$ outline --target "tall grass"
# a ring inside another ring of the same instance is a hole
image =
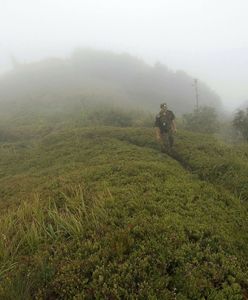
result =
[[[86,231],[90,229],[95,229],[99,227],[103,219],[107,217],[104,205],[104,199],[96,196],[90,203],[85,203],[83,187],[79,185],[75,187],[71,187],[71,191],[74,195],[69,197],[64,193],[60,193],[64,198],[63,206],[58,207],[54,200],[48,198],[46,202],[40,199],[39,195],[35,195],[33,201],[23,202],[16,211],[12,210],[1,217],[0,224],[1,231],[0,248],[0,280],[8,272],[14,269],[17,263],[16,260],[17,256],[29,254],[30,255],[36,251],[42,245],[63,239],[82,239]],[[106,191],[106,196],[109,197],[109,191]]]

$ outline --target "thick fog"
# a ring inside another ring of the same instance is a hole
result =
[[[42,59],[49,56],[68,57],[76,47],[90,47],[98,49],[111,50],[119,53],[126,52],[143,59],[148,63],[153,64],[159,61],[173,70],[183,70],[206,83],[221,97],[223,102],[230,110],[248,100],[248,38],[247,34],[248,24],[247,12],[248,8],[247,0],[150,0],[106,0],[102,1],[92,0],[0,0],[0,72],[8,70],[15,61],[23,63]]]

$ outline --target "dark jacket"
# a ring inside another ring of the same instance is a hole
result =
[[[156,117],[155,123],[154,126],[160,128],[160,131],[163,132],[169,132],[172,128],[172,122],[175,118],[175,116],[173,112],[169,110],[168,109],[165,113],[161,111],[159,113]]]

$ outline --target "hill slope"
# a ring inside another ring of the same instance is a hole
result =
[[[7,74],[0,79],[0,102],[5,102],[7,111],[16,111],[20,103],[24,102],[29,104],[38,103],[40,109],[53,108],[56,112],[56,107],[60,109],[67,103],[87,100],[91,101],[106,101],[114,103],[124,103],[127,105],[149,110],[156,111],[161,102],[167,101],[171,108],[178,114],[190,112],[194,109],[195,101],[195,97],[194,90],[192,86],[193,78],[183,71],[178,71],[174,72],[170,70],[165,66],[159,63],[154,66],[147,65],[141,60],[126,54],[117,54],[101,51],[87,50],[76,50],[71,57],[67,59],[59,59],[53,58],[39,62],[19,66],[16,70]],[[201,105],[209,105],[221,110],[221,99],[208,86],[199,80],[199,89]]]
[[[238,151],[222,145],[207,136],[179,132],[173,157],[160,153],[151,129],[139,128],[114,128],[110,127],[94,128],[60,126],[55,128],[15,131],[0,143],[0,184],[2,217],[0,223],[2,238],[0,242],[0,296],[4,299],[182,299],[246,299],[248,288],[248,249],[248,219],[246,190],[242,189],[245,184],[236,185],[248,172],[247,159],[242,162],[243,173],[236,173],[235,182],[231,185],[231,170],[242,161],[235,155],[229,162],[229,175],[223,178],[223,162]],[[237,197],[237,188],[242,190],[242,197]]]

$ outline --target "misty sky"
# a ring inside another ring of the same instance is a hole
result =
[[[183,70],[205,82],[222,97],[223,102],[230,108],[234,108],[248,98],[248,0],[127,0],[0,0],[0,72],[10,68],[10,58],[12,54],[21,62],[27,62],[41,59],[48,56],[54,56],[67,57],[76,47],[89,47],[120,52],[128,52],[152,64],[159,60],[173,70]]]

